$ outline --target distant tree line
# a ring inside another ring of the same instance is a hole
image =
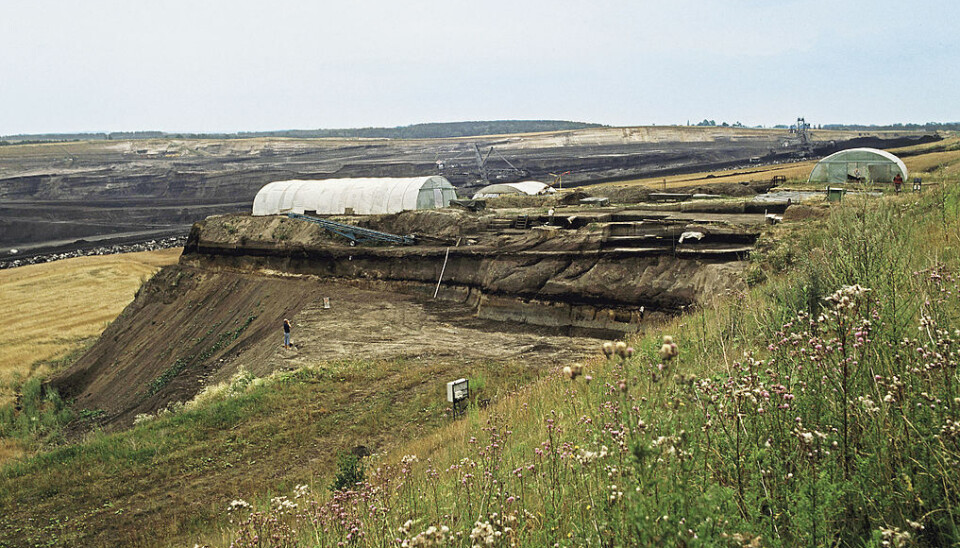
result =
[[[19,139],[18,136],[11,136],[6,138],[13,139],[17,139],[16,141],[6,140],[0,140],[0,146],[20,145],[27,144],[59,143],[62,142],[76,142],[82,139],[50,139],[42,138],[45,136],[39,135],[37,136],[30,136],[34,139]]]
[[[704,119],[703,121],[699,122],[695,125],[699,127],[728,127],[741,128],[745,127],[742,123],[738,121],[732,124],[725,121],[720,123],[719,125],[713,120]]]
[[[3,142],[10,144],[21,144],[43,142],[89,140],[123,140],[169,138],[190,139],[232,139],[258,137],[317,138],[375,138],[408,139],[439,138],[570,130],[605,126],[598,124],[551,120],[503,120],[499,121],[478,121],[418,124],[388,128],[380,127],[341,129],[288,130],[253,132],[221,133],[169,133],[158,131],[146,131],[95,133],[18,135],[3,136]]]

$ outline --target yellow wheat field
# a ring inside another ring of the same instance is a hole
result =
[[[97,337],[114,318],[131,302],[138,287],[162,266],[176,263],[183,248],[174,248],[165,250],[102,256],[82,257],[4,270],[0,270],[0,388],[0,403],[9,396],[6,389],[15,376],[25,377],[44,373],[44,363],[63,357]]]

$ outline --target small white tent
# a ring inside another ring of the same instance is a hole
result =
[[[253,215],[257,216],[312,212],[319,214],[380,214],[395,213],[406,210],[439,208],[448,206],[451,200],[457,198],[455,189],[447,179],[439,176],[428,177],[307,180],[292,180],[267,183],[256,195],[253,205]]]
[[[546,194],[556,192],[555,189],[544,183],[536,181],[518,181],[520,182],[492,184],[482,188],[473,196],[473,199],[493,198],[505,195],[533,195]]]

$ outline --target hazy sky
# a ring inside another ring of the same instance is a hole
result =
[[[197,132],[408,125],[421,122],[505,119],[562,119],[620,125],[681,124],[706,118],[750,125],[788,123],[803,115],[812,124],[960,121],[960,2],[953,0],[729,0],[370,1],[244,0],[85,1],[0,0],[0,134],[89,131],[152,130]]]

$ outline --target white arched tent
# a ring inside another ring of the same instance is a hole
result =
[[[890,183],[899,172],[905,182],[909,173],[902,160],[887,151],[871,148],[855,148],[845,150],[829,155],[818,162],[812,171],[808,181],[818,183],[844,183],[850,180],[861,180],[869,182]]]
[[[439,176],[408,178],[380,178],[277,181],[265,185],[256,195],[253,205],[253,215],[258,216],[292,213],[341,214],[386,214],[409,210],[447,207],[456,196],[456,190],[448,180]]]
[[[533,195],[546,194],[556,192],[555,189],[544,183],[537,181],[518,181],[520,182],[492,184],[482,188],[473,196],[473,199],[493,198],[505,195]]]

